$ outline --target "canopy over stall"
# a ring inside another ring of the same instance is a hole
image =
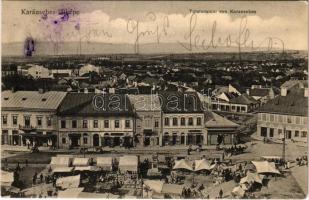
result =
[[[195,169],[194,169],[195,171],[204,170],[210,170],[214,168],[215,166],[215,164],[211,165],[207,160],[203,159],[201,160],[195,160]]]
[[[182,160],[175,161],[175,165],[174,165],[173,169],[184,169],[188,170],[193,171],[192,165],[187,161],[184,159],[180,159]]]
[[[280,174],[279,170],[276,169],[275,164],[276,163],[265,161],[253,161],[252,162],[255,166],[258,174],[259,173],[267,173]]]
[[[74,158],[73,162],[73,166],[86,166],[90,165],[90,158]]]
[[[61,166],[65,167],[69,167],[71,165],[72,159],[73,158],[68,157],[64,157],[58,156],[56,157],[52,157],[51,160],[50,164],[52,168]]]
[[[260,175],[256,173],[247,173],[247,176],[242,178],[240,181],[241,184],[246,183],[254,183],[254,182],[262,184],[262,183],[264,176],[265,175]]]
[[[40,195],[47,195],[47,191],[54,191],[54,189],[52,185],[53,184],[42,184],[29,188],[27,188],[21,191],[25,197],[36,197]]]
[[[96,166],[100,167],[101,168],[106,171],[111,171],[112,169],[112,157],[97,157],[96,160]]]
[[[163,181],[153,180],[145,180],[144,182],[144,186],[148,187],[151,190],[158,193],[161,193],[163,186],[164,182]]]
[[[53,169],[52,172],[55,173],[68,173],[73,171],[73,167],[57,167]]]
[[[73,188],[77,188],[79,186],[80,182],[80,175],[76,175],[78,176],[70,176],[66,177],[58,178],[56,182],[56,186],[61,188],[64,189]]]
[[[245,190],[239,186],[235,187],[232,191],[232,195],[233,194],[238,197],[243,198],[245,194]]]
[[[137,172],[138,170],[138,157],[136,156],[122,156],[124,157],[120,157],[119,164],[119,168],[122,173],[128,171],[133,172]]]
[[[1,186],[11,186],[14,181],[14,174],[13,172],[9,172],[7,171],[1,170]]]
[[[98,171],[99,170],[98,167],[94,166],[78,166],[74,168],[74,171]]]

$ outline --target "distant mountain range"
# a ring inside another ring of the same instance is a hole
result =
[[[35,46],[35,51],[34,55],[61,55],[84,54],[131,54],[135,53],[135,46],[132,44],[115,44],[101,43],[89,42],[91,43],[83,42],[82,43],[76,42],[67,42],[58,44],[57,48],[53,43],[49,42],[38,42]],[[193,50],[189,51],[177,43],[151,43],[147,44],[139,44],[139,54],[173,54],[196,53],[214,52],[227,53],[238,52],[238,47],[224,47],[210,48],[207,50],[193,48]],[[24,44],[16,42],[17,43],[2,43],[2,56],[19,56],[23,55],[24,48]],[[251,48],[242,48],[241,51],[244,52],[253,52]],[[267,51],[267,48],[261,48],[254,51]],[[271,51],[280,51],[280,49],[274,49]]]

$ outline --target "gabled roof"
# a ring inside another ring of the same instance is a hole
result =
[[[43,93],[39,93],[38,91],[19,91],[13,92],[9,90],[2,92],[1,103],[2,110],[56,110],[59,106],[60,104],[65,97],[67,93],[65,92],[52,91],[48,91]]]
[[[255,104],[259,102],[252,97],[245,93],[243,93],[243,94],[237,97],[230,100],[230,103],[241,104],[249,105],[251,104]]]
[[[60,116],[69,116],[73,115],[86,116],[132,116],[133,112],[132,107],[129,100],[127,96],[122,94],[107,94],[83,93],[68,93],[59,107],[58,112]],[[97,108],[95,107],[94,102],[94,98],[96,101]]]
[[[205,124],[206,128],[210,128],[223,127],[228,127],[235,128],[239,127],[239,125],[213,112],[207,111],[205,114]]]
[[[304,97],[304,89],[296,89],[289,91],[289,93],[285,96],[278,96],[271,100],[270,100],[259,109],[260,112],[269,113],[277,113],[281,114],[294,115],[307,116],[308,114],[308,97]]]
[[[179,92],[173,92],[161,91],[157,94],[159,95],[162,111],[165,113],[203,113],[202,103],[201,102],[196,92],[183,92],[185,93]]]

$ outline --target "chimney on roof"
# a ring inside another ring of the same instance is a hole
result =
[[[248,95],[250,95],[250,89],[246,89],[247,96]]]
[[[308,97],[308,88],[305,88],[304,91],[304,96],[307,97]]]
[[[39,88],[38,90],[39,94],[43,94],[44,93],[44,89],[43,88]]]
[[[286,96],[288,92],[288,89],[286,87],[282,87],[281,90],[281,96]]]

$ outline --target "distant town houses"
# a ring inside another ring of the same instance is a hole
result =
[[[236,87],[231,84],[227,85],[229,86],[222,86],[217,88],[213,90],[211,94],[208,94],[210,99],[211,99],[211,108],[214,110],[226,112],[239,113],[247,113],[255,111],[259,106],[260,102],[253,97],[242,91],[244,90]]]
[[[161,92],[154,94],[136,95],[99,93],[73,93],[50,91],[2,91],[2,131],[1,138],[2,144],[13,145],[42,146],[62,148],[91,147],[107,147],[120,146],[124,147],[143,146],[189,145],[215,145],[217,136],[222,138],[224,144],[235,144],[238,125],[223,117],[204,108],[197,92]]]
[[[276,139],[283,139],[297,141],[307,142],[308,122],[308,84],[307,80],[303,81],[293,80],[284,83],[281,87],[281,94],[270,100],[259,109],[258,113],[257,132],[257,136],[262,137]]]

